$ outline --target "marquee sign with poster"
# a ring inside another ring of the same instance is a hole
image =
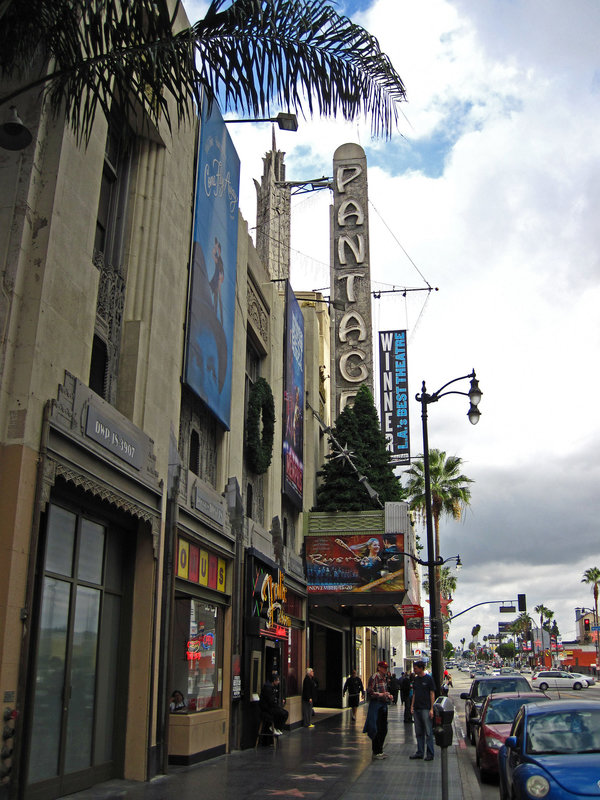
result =
[[[349,593],[357,594],[368,593],[388,593],[405,592],[404,561],[404,536],[400,534],[387,534],[380,531],[360,534],[313,535],[305,538],[308,591],[311,595]]]
[[[422,606],[406,604],[402,606],[402,612],[405,624],[405,637],[407,642],[424,641],[425,637],[424,624],[424,610]]]
[[[283,492],[298,509],[302,510],[303,482],[303,433],[304,411],[304,321],[302,312],[288,280],[286,284],[286,319],[285,352],[283,432]]]

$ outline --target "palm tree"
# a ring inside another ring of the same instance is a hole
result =
[[[540,637],[541,641],[540,646],[540,654],[543,648],[543,636],[544,624],[545,620],[550,621],[554,615],[554,612],[549,609],[542,604],[535,606],[534,610],[540,617]]]
[[[450,599],[457,586],[457,580],[456,576],[452,575],[451,571],[449,567],[444,566],[440,568],[440,594],[441,598]],[[429,582],[427,578],[422,581],[423,590],[427,593],[429,592]]]
[[[203,96],[211,103],[217,97],[222,106],[255,117],[266,117],[274,104],[354,120],[361,111],[371,116],[373,133],[389,135],[398,118],[397,104],[406,97],[403,82],[373,36],[320,0],[212,0],[204,18],[189,27],[183,27],[180,0],[0,0],[0,73],[12,88],[0,97],[0,107],[32,89],[43,88],[55,114],[64,113],[74,132],[85,141],[89,137],[98,105],[106,115],[117,108],[124,114],[143,110],[155,125],[161,117],[171,126],[169,95],[175,101],[178,123],[194,116]]]
[[[473,480],[460,473],[463,463],[462,459],[456,456],[447,456],[445,452],[437,449],[429,449],[429,463],[432,509],[435,537],[435,558],[439,557],[440,548],[439,543],[439,526],[441,517],[445,515],[451,517],[456,520],[460,519],[464,510],[470,503],[471,496],[469,485]],[[423,456],[421,454],[405,473],[408,477],[407,489],[409,496],[410,507],[418,512],[424,518],[426,514],[425,488]]]
[[[477,624],[472,629],[471,634],[473,641],[475,641],[481,629],[481,625]]]
[[[599,589],[600,581],[600,569],[597,567],[592,567],[585,570],[582,582],[592,585],[592,591],[594,599],[595,611],[595,626],[597,627],[599,623],[598,608]],[[600,632],[596,630],[596,632],[597,663],[600,663]]]

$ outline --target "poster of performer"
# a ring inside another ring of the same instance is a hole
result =
[[[404,578],[403,534],[379,534],[345,535],[309,536],[305,537],[308,593],[369,592],[401,592],[405,589]]]
[[[228,430],[230,425],[233,340],[234,328],[240,162],[219,110],[215,102],[209,116],[203,110],[199,142],[191,270],[186,338],[184,381],[207,405]]]
[[[299,305],[288,280],[286,284],[286,328],[285,351],[285,369],[283,430],[283,491],[298,509],[302,509],[303,473],[303,434],[304,412],[304,319]]]

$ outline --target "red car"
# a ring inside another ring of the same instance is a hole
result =
[[[483,782],[498,774],[498,753],[510,733],[513,720],[521,706],[529,703],[542,701],[550,698],[539,692],[511,692],[507,693],[490,694],[486,699],[479,719],[472,723],[479,727],[479,734],[476,746],[476,762],[480,772],[480,777]]]

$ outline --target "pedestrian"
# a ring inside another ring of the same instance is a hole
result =
[[[388,666],[386,661],[380,661],[377,666],[377,671],[368,679],[367,694],[369,701],[369,707],[363,731],[368,734],[372,741],[372,759],[382,759],[386,757],[383,747],[387,731],[388,704],[392,699],[392,695],[388,692],[386,678]]]
[[[356,721],[357,715],[357,708],[359,704],[361,695],[364,701],[365,691],[361,678],[357,674],[356,669],[352,669],[351,674],[347,679],[343,688],[343,695],[348,691],[348,700],[349,706],[352,710],[352,721]]]
[[[417,750],[410,758],[415,759],[434,760],[433,718],[434,714],[433,709],[435,698],[435,684],[432,676],[425,672],[425,662],[417,660],[414,664],[415,676],[413,682],[412,715],[414,719]]]
[[[310,728],[315,727],[311,719],[314,709],[316,686],[313,669],[308,666],[304,679],[302,689],[302,705],[303,727]]]
[[[278,673],[273,673],[271,680],[267,680],[263,686],[260,694],[259,703],[259,707],[264,720],[265,720],[271,731],[275,736],[279,736],[283,733],[282,728],[288,717],[288,712],[278,703],[279,679]]]
[[[412,698],[412,674],[408,672],[404,672],[400,681],[400,689],[401,701],[404,705],[404,723],[412,723],[413,721],[411,710]]]
[[[398,679],[395,674],[390,674],[388,680],[388,687],[389,691],[392,695],[394,705],[397,705],[399,692],[399,683]]]

